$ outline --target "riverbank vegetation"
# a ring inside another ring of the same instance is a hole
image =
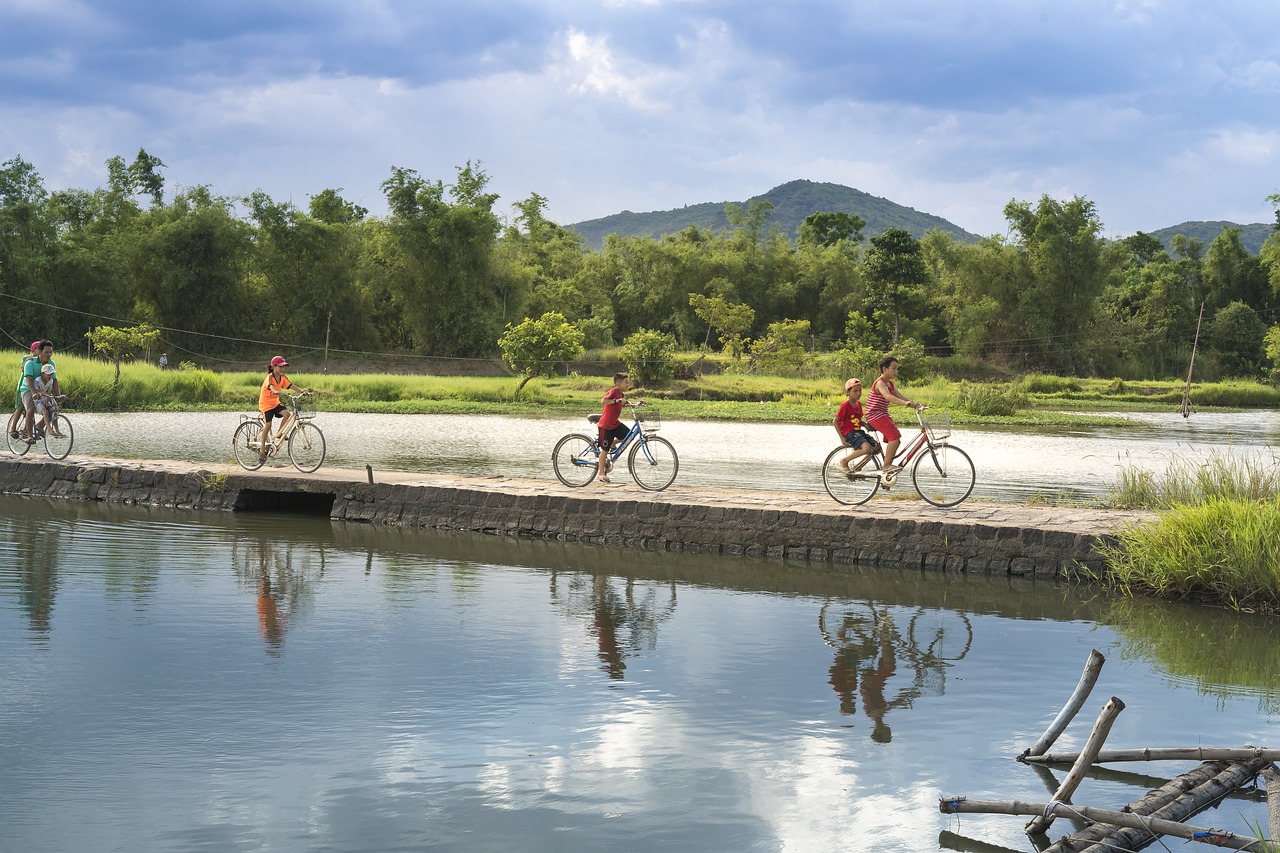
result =
[[[1226,228],[1208,244],[1180,235],[1166,244],[1147,234],[1108,241],[1100,212],[1087,198],[1014,200],[1004,207],[1007,230],[973,243],[937,230],[918,235],[900,227],[864,236],[865,221],[849,212],[816,211],[792,234],[772,226],[768,201],[728,207],[726,231],[691,228],[659,238],[611,236],[595,251],[577,233],[546,218],[548,200],[534,193],[501,212],[484,170],[468,162],[447,182],[394,166],[380,188],[388,214],[378,217],[329,188],[312,195],[304,209],[257,191],[242,197],[219,196],[206,184],[167,193],[161,159],[141,150],[132,161],[110,158],[102,188],[48,191],[34,165],[17,156],[0,164],[0,305],[11,343],[49,337],[62,349],[77,349],[92,327],[148,324],[160,332],[155,346],[174,362],[254,368],[266,352],[298,361],[332,351],[348,358],[397,353],[418,357],[495,360],[504,331],[552,313],[565,318],[588,350],[609,350],[650,334],[670,338],[672,350],[724,356],[735,372],[789,376],[841,361],[866,368],[867,357],[893,350],[908,368],[922,357],[967,360],[979,381],[991,371],[1116,378],[1125,383],[1184,376],[1196,346],[1196,380],[1268,380],[1280,365],[1280,234],[1272,234],[1256,256],[1242,245],[1239,229]]]
[[[470,413],[537,414],[595,410],[612,381],[608,375],[579,375],[568,365],[568,374],[532,379],[520,389],[523,378],[510,376],[435,376],[412,374],[319,374],[289,367],[295,381],[318,390],[320,410],[409,414]],[[918,364],[909,385],[913,398],[946,412],[957,425],[1112,425],[1139,428],[1124,418],[1095,412],[1174,411],[1183,395],[1178,382],[1120,382],[1096,379],[1065,379],[1036,373],[1002,382],[980,382],[922,373]],[[69,407],[83,411],[123,411],[254,408],[264,371],[205,371],[188,364],[168,371],[140,361],[122,363],[117,379],[115,362],[62,352],[56,354],[63,389],[70,397]],[[631,395],[661,404],[672,419],[813,423],[828,423],[843,398],[838,364],[826,376],[812,377],[709,372],[635,389]],[[1246,408],[1263,400],[1280,407],[1280,392],[1269,385],[1236,381],[1196,385],[1196,399],[1214,400],[1224,407]],[[0,358],[17,365],[21,354],[14,349]]]
[[[1107,502],[1111,506],[1152,508],[1159,512],[1158,519],[1120,531],[1117,544],[1103,550],[1110,569],[1109,582],[1126,593],[1150,593],[1166,597],[1206,598],[1242,608],[1280,609],[1280,460],[1274,450],[1245,452],[1231,449],[1213,451],[1202,461],[1175,457],[1162,472],[1126,467]]]

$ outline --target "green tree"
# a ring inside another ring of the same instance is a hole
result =
[[[1208,338],[1215,360],[1224,374],[1234,376],[1255,376],[1260,369],[1265,349],[1266,327],[1253,309],[1244,303],[1236,301],[1219,310],[1210,324]]]
[[[1268,329],[1264,339],[1265,355],[1269,368],[1269,381],[1273,384],[1280,384],[1280,325],[1273,325]]]
[[[842,212],[816,212],[805,218],[798,229],[797,244],[826,247],[836,246],[841,240],[856,244],[863,239],[862,230],[867,224],[862,217]]]
[[[914,318],[923,313],[927,304],[925,286],[930,280],[924,261],[920,244],[906,229],[892,228],[872,239],[870,248],[863,257],[863,268],[868,284],[869,300],[874,311],[888,318],[889,346],[896,346],[900,336],[903,312]]]
[[[740,303],[732,303],[719,296],[710,297],[700,294],[691,294],[690,303],[697,317],[707,324],[707,336],[703,343],[705,348],[713,331],[717,334],[722,346],[730,351],[735,359],[741,359],[744,336],[754,322],[755,312],[750,306]]]
[[[1240,301],[1257,310],[1267,311],[1270,307],[1270,296],[1266,270],[1258,257],[1253,255],[1243,246],[1240,228],[1224,228],[1210,244],[1204,259],[1203,277],[1207,302],[1210,308],[1221,308],[1232,302]]]
[[[113,387],[119,386],[121,360],[134,357],[139,353],[148,349],[158,341],[160,336],[159,330],[149,325],[144,324],[138,326],[123,328],[107,326],[97,326],[85,334],[95,350],[111,359],[115,367]]]
[[[806,355],[805,343],[810,333],[810,323],[806,320],[785,320],[770,324],[766,335],[754,341],[751,347],[751,356],[750,361],[752,368],[763,371],[790,370],[798,370],[803,366]]]
[[[233,201],[213,195],[207,187],[193,187],[177,195],[171,204],[150,209],[140,218],[137,250],[132,261],[137,300],[153,324],[187,339],[189,347],[205,348],[210,339],[245,338],[247,333],[262,333],[249,321],[248,262],[252,246],[250,226],[232,215]],[[265,305],[259,316],[268,315]]]
[[[498,195],[485,192],[489,176],[470,162],[457,170],[455,181],[447,193],[442,181],[428,182],[412,170],[394,166],[391,177],[382,184],[391,215],[387,228],[376,244],[378,272],[384,277],[417,350],[443,356],[468,356],[491,352],[502,328],[502,307],[505,284],[492,262],[500,224],[492,209]]]
[[[1094,316],[1095,301],[1105,286],[1107,275],[1102,256],[1101,224],[1094,203],[1078,196],[1064,203],[1044,195],[1034,208],[1026,202],[1011,201],[1004,210],[1014,240],[1013,245],[1025,266],[1029,280],[1019,294],[1018,306],[1005,306],[1005,311],[1014,307],[1036,362],[1050,369],[1072,372],[1088,370],[1092,359],[1093,343],[1087,334]]]
[[[522,378],[515,391],[515,397],[534,376],[550,375],[556,363],[570,361],[583,353],[583,332],[570,323],[560,313],[548,312],[537,319],[527,318],[517,325],[508,324],[503,334],[498,340],[504,361],[514,370],[522,374]]]
[[[48,304],[53,293],[49,267],[56,251],[57,234],[49,216],[48,197],[42,179],[33,166],[19,156],[0,164],[0,294],[6,297],[3,301],[3,314],[7,328],[42,331],[30,333],[32,337],[54,327],[55,316]]]
[[[671,378],[674,374],[676,342],[672,335],[654,330],[640,329],[625,339],[620,354],[634,383],[641,386],[648,386]]]

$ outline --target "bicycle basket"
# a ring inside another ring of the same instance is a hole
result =
[[[309,394],[304,396],[299,396],[294,399],[292,407],[295,412],[297,418],[304,419],[312,418],[316,415],[315,401],[314,397]]]
[[[646,432],[651,432],[659,430],[661,425],[659,410],[655,407],[643,406],[635,409],[639,421]]]
[[[940,442],[950,437],[951,433],[951,428],[949,414],[945,413],[940,413],[935,415],[931,415],[928,419],[924,421],[930,442]]]

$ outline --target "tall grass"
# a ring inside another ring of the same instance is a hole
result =
[[[1118,482],[1109,489],[1104,503],[1117,508],[1167,509],[1180,505],[1195,505],[1217,498],[1237,501],[1254,502],[1280,499],[1280,458],[1273,449],[1263,453],[1246,453],[1214,448],[1202,460],[1178,456],[1171,459],[1162,472],[1122,465]]]
[[[1251,502],[1215,496],[1197,505],[1178,505],[1163,511],[1156,521],[1126,528],[1117,535],[1118,544],[1101,548],[1111,570],[1111,581],[1125,592],[1147,592],[1171,597],[1204,596],[1239,607],[1264,607],[1272,610],[1280,605],[1280,501]]]

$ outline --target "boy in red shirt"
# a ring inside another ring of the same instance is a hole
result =
[[[607,477],[608,453],[616,440],[620,441],[628,434],[629,428],[620,424],[620,414],[622,406],[626,404],[625,393],[629,386],[629,375],[624,372],[617,372],[613,378],[613,386],[602,399],[603,407],[601,418],[598,423],[600,452],[598,466],[598,480],[607,484],[611,482]]]
[[[876,447],[876,443],[863,429],[863,411],[860,399],[862,391],[862,382],[856,378],[851,378],[845,383],[846,401],[841,404],[833,421],[835,427],[843,443],[851,447],[851,453],[838,463],[846,475],[850,474],[850,462],[861,456],[869,457]],[[864,459],[857,468],[866,463]]]

